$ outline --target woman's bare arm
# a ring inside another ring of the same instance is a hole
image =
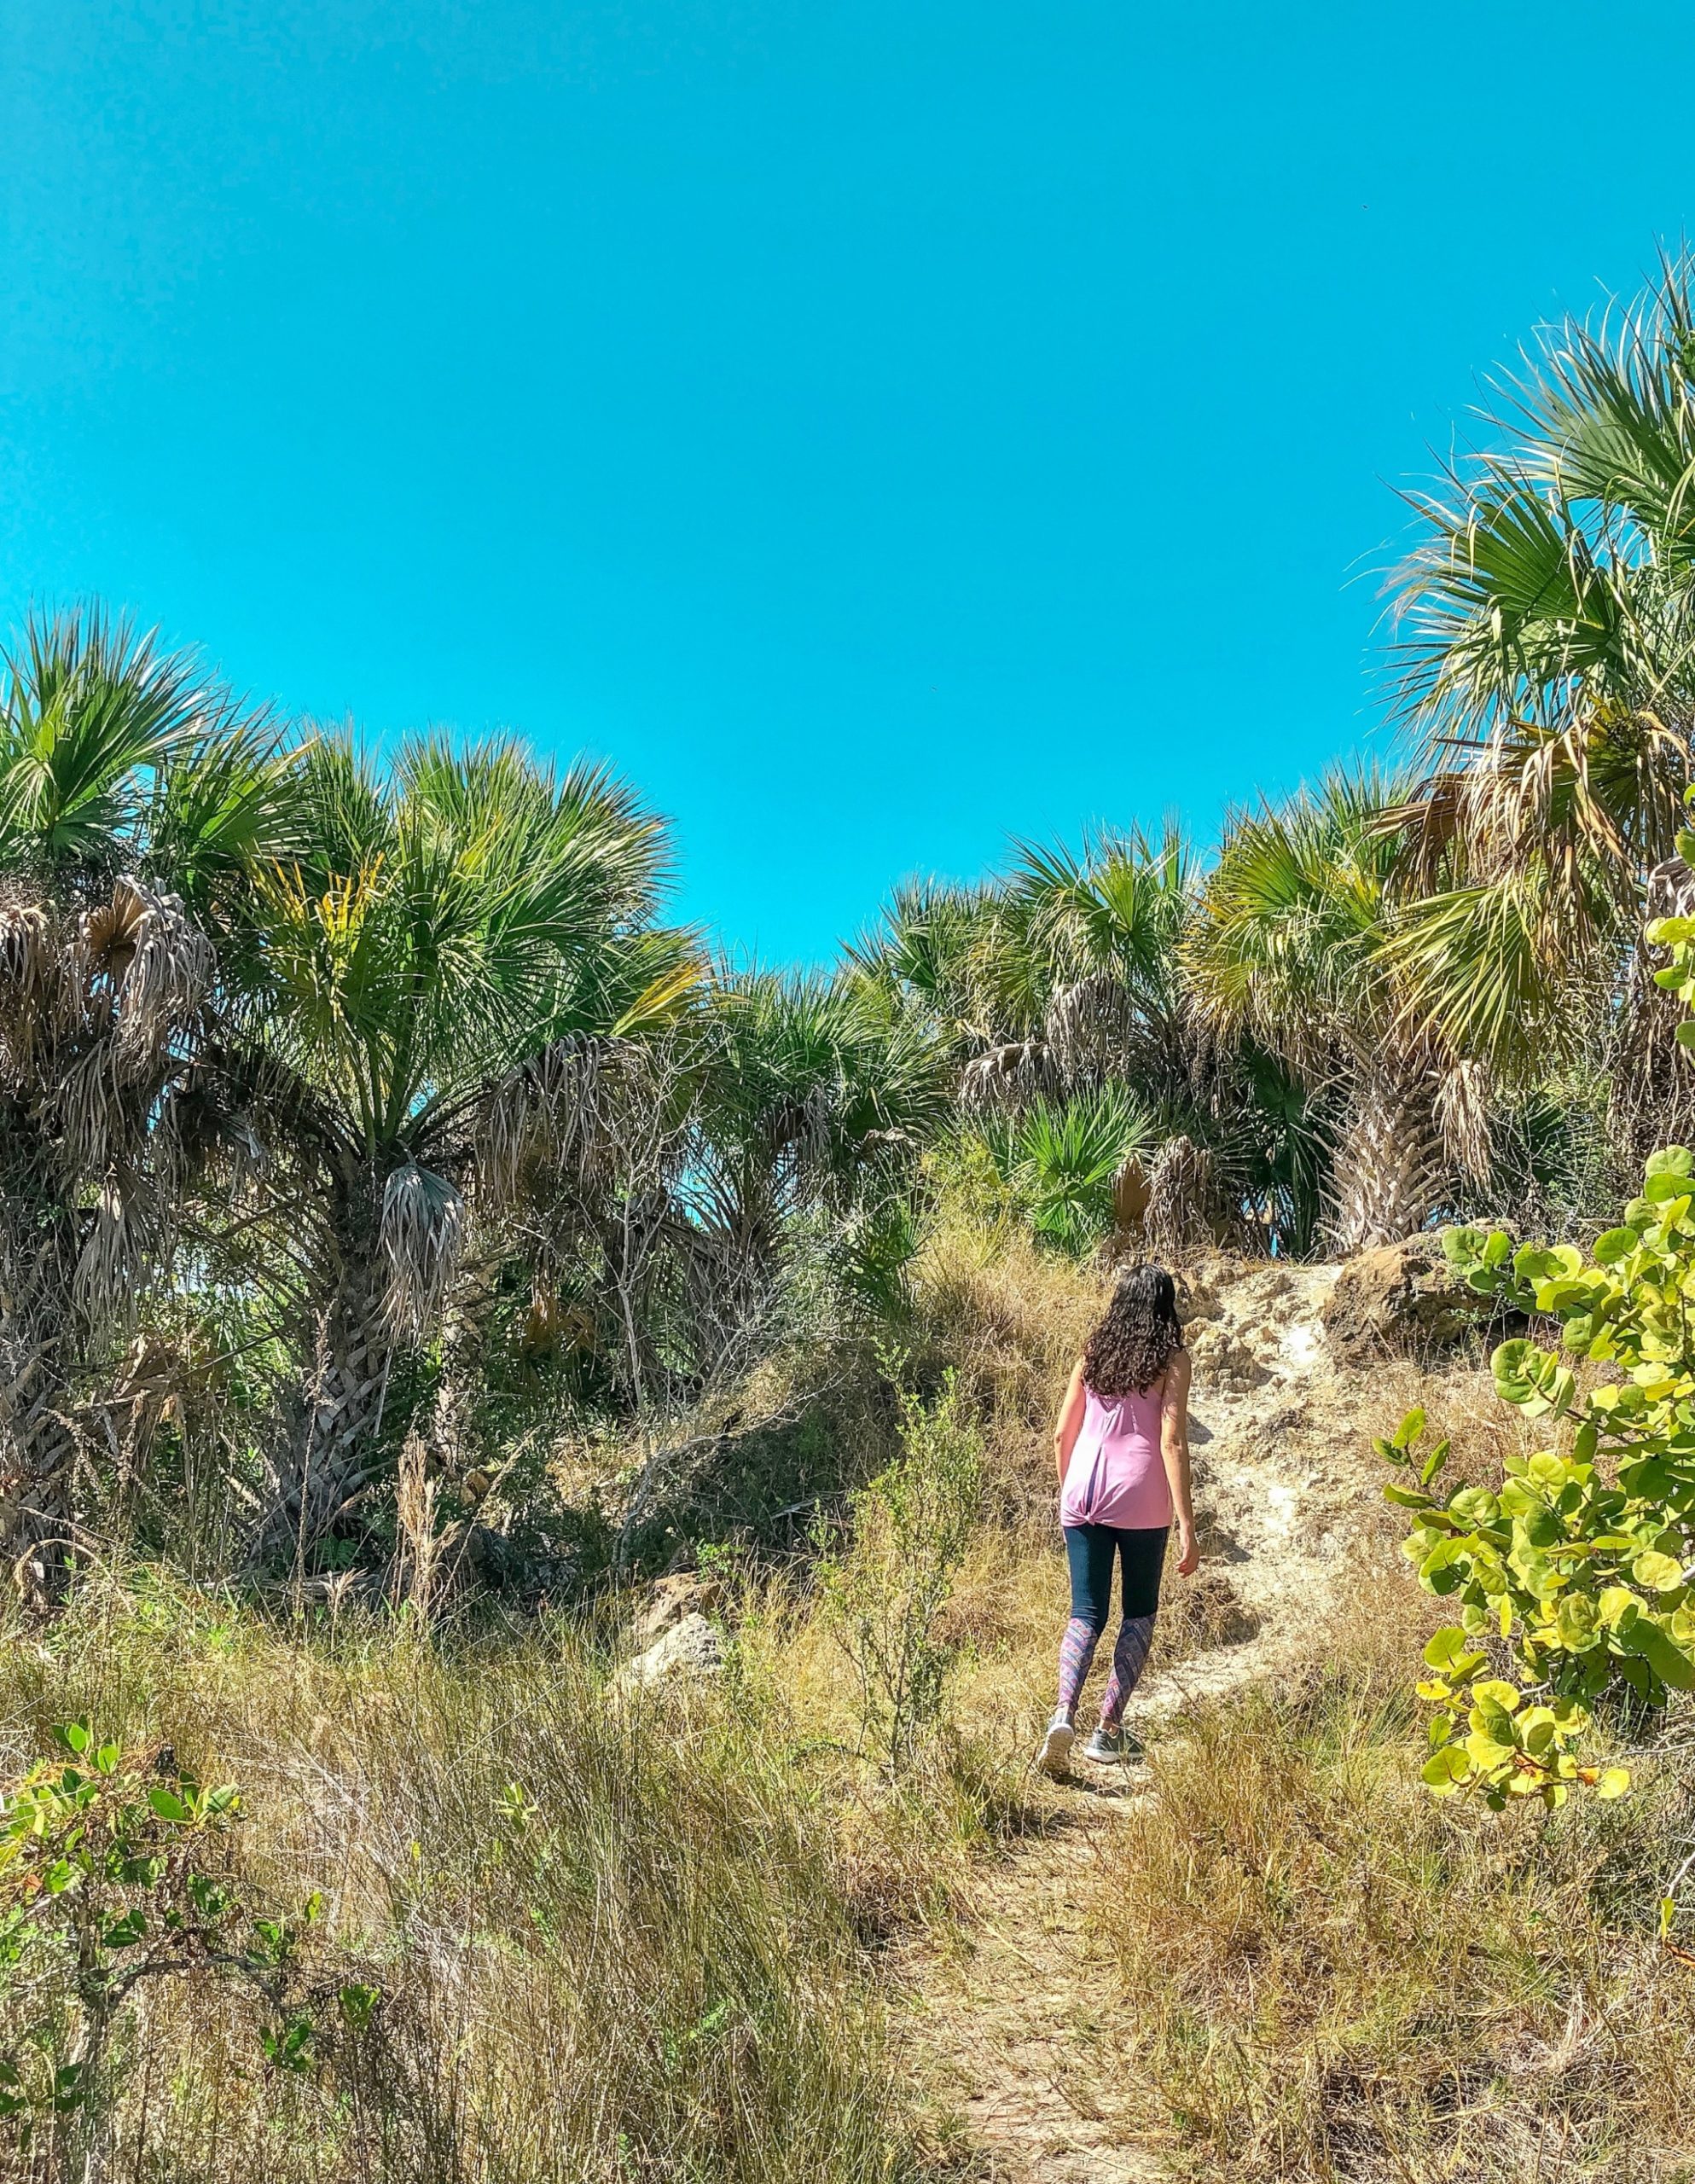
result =
[[[1059,1486],[1062,1495],[1069,1463],[1085,1413],[1086,1403],[1083,1380],[1083,1362],[1080,1358],[1072,1370],[1058,1417],[1054,1437]]]
[[[1198,1565],[1199,1556],[1193,1507],[1187,1429],[1191,1366],[1187,1351],[1180,1350],[1173,1355],[1164,1373],[1161,1415],[1161,1449],[1179,1531],[1179,1574],[1191,1576]]]

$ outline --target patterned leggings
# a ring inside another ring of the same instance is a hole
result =
[[[1119,1727],[1126,1704],[1143,1673],[1152,1644],[1168,1529],[1126,1530],[1093,1525],[1065,1527],[1071,1584],[1071,1617],[1062,1640],[1059,1656],[1059,1706],[1068,1719],[1074,1719],[1078,1699],[1111,1613],[1115,1564],[1123,1564],[1123,1618],[1114,1646],[1112,1672],[1102,1699],[1101,1724],[1111,1730]]]

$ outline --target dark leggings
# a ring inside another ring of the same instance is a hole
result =
[[[1102,1726],[1115,1731],[1146,1665],[1151,1647],[1169,1528],[1123,1529],[1095,1525],[1064,1527],[1071,1586],[1071,1618],[1061,1644],[1058,1707],[1067,1720],[1072,1719],[1100,1635],[1111,1618],[1114,1564],[1123,1561],[1123,1618],[1114,1648],[1112,1669],[1102,1701]]]
[[[1123,1561],[1123,1614],[1127,1620],[1156,1614],[1170,1527],[1123,1529],[1097,1525],[1065,1525],[1065,1531],[1071,1590],[1071,1617],[1090,1623],[1098,1635],[1105,1630],[1111,1618],[1115,1561]]]

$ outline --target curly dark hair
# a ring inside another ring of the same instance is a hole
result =
[[[1160,1378],[1172,1356],[1182,1348],[1182,1333],[1177,1316],[1175,1284],[1170,1272],[1156,1263],[1146,1262],[1131,1266],[1122,1275],[1106,1312],[1088,1339],[1083,1354],[1085,1384],[1098,1396],[1109,1400],[1148,1389]]]

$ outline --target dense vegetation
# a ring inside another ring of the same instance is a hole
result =
[[[1400,766],[1343,769],[1284,804],[1234,813],[1214,853],[1135,829],[1018,851],[990,882],[905,886],[827,974],[732,969],[666,919],[667,831],[632,787],[601,770],[545,767],[518,743],[412,739],[389,752],[247,707],[200,665],[89,607],[26,624],[0,682],[0,1539],[18,1597],[9,1698],[35,1741],[0,1859],[0,1931],[27,2030],[0,2058],[0,2123],[20,2160],[143,2158],[169,2112],[176,2175],[886,2176],[941,2157],[887,2086],[868,1945],[946,1887],[945,1859],[1018,1804],[1005,1768],[943,1722],[943,1695],[970,1641],[946,1620],[985,1500],[1015,1519],[1016,1489],[984,1461],[961,1327],[1033,1414],[1047,1384],[992,1313],[952,1318],[936,1240],[988,1234],[1036,1287],[1116,1233],[1159,1252],[1339,1258],[1448,1221],[1477,1288],[1518,1283],[1594,1360],[1663,1361],[1667,1297],[1685,1295],[1687,1154],[1614,1226],[1652,1148],[1695,1136],[1695,1078],[1677,1043],[1695,881],[1676,845],[1695,722],[1695,294],[1679,262],[1628,311],[1547,330],[1489,421],[1487,452],[1422,499],[1396,601]],[[1688,1626],[1687,1386],[1649,1378],[1640,1403],[1586,1391],[1588,1445],[1439,1498],[1412,1486],[1427,1572],[1476,1593],[1431,1661],[1488,1720],[1442,1711],[1432,1780],[1564,1792],[1588,1709],[1620,1679],[1663,1699]],[[1356,1867],[1361,1786],[1407,1726],[1373,1664],[1229,1731],[1244,1830],[1317,1885],[1244,1741],[1316,1813],[1323,1888]],[[602,1701],[606,1602],[684,1553],[739,1590],[732,1702],[698,1722],[686,1763]],[[1241,2165],[1243,2086],[1174,2006],[1158,2025],[1157,2079]],[[813,1627],[772,1571],[815,1546],[819,1622],[856,1671],[859,1711],[821,1732],[777,1687],[804,1686]],[[1153,1948],[1169,1841],[1156,1832],[1119,1923],[1128,1966]],[[1570,1411],[1571,1370],[1527,1343],[1502,1369],[1504,1393]],[[860,1835],[826,1815],[825,1792],[874,1752],[879,1792]],[[1572,1522],[1527,1566],[1512,1530],[1538,1490]],[[1467,1644],[1489,1617],[1517,1647],[1532,1707]],[[1481,1932],[1519,1931],[1477,1856],[1462,1868]],[[224,1821],[243,1799],[274,1814],[265,1856],[238,1857]],[[1396,1860],[1434,1859],[1429,1822],[1395,1808]],[[1595,1485],[1594,1447],[1622,1423],[1625,1465]],[[1193,1804],[1205,1745],[1164,1786]],[[1569,1844],[1548,1902],[1581,1891]],[[1491,1223],[1562,1251],[1486,1241]]]

